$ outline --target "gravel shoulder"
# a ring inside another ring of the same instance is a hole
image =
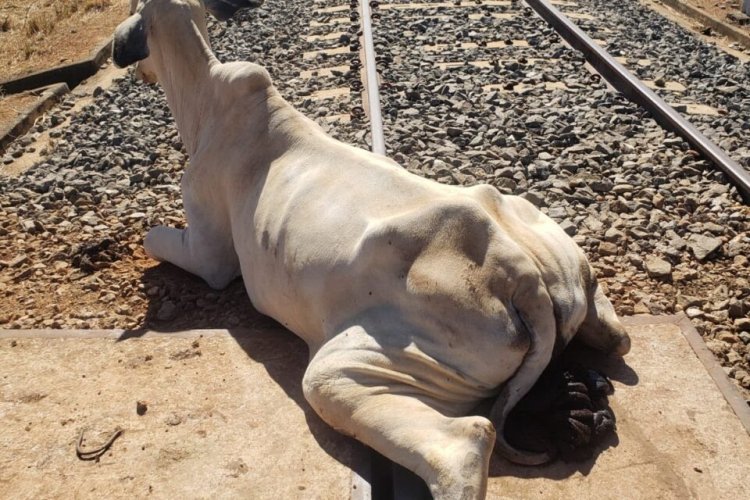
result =
[[[691,33],[693,37],[706,43],[714,45],[731,55],[744,62],[750,61],[750,48],[743,46],[735,41],[709,30],[698,21],[667,6],[658,0],[638,0],[642,5],[648,8],[685,29]]]

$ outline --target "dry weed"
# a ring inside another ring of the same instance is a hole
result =
[[[24,34],[29,37],[37,35],[47,35],[53,31],[57,23],[71,17],[78,12],[80,7],[85,12],[89,12],[93,10],[102,10],[111,6],[111,0],[85,0],[82,6],[80,0],[52,0],[45,3],[43,7],[28,14],[24,28]],[[29,8],[30,12],[35,6],[33,3]]]
[[[24,59],[28,59],[34,54],[35,50],[32,42],[28,38],[23,41],[22,53],[23,52]]]
[[[128,11],[129,0],[0,0],[0,81],[22,74],[76,60],[88,54],[92,47],[110,33]]]
[[[111,0],[86,0],[84,6],[84,12],[88,12],[92,10],[102,10],[111,6]]]
[[[38,12],[31,15],[25,26],[24,32],[27,37],[32,37],[38,34],[46,35],[52,31],[55,25],[55,20],[48,12]]]

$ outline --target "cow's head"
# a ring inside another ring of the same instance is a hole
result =
[[[262,0],[131,0],[130,16],[116,28],[113,43],[113,61],[119,67],[125,67],[136,63],[136,77],[150,83],[157,81],[154,62],[150,56],[149,37],[156,24],[153,20],[160,19],[159,29],[171,30],[194,23],[206,43],[209,43],[205,17],[206,10],[219,20],[229,19],[237,11],[244,8],[253,8],[262,5]]]

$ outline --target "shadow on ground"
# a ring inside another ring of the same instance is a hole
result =
[[[358,467],[349,450],[362,450],[359,443],[336,432],[317,415],[304,398],[301,383],[308,361],[308,349],[304,342],[273,319],[260,313],[252,306],[241,279],[235,279],[225,290],[217,291],[207,286],[203,280],[167,263],[163,263],[144,272],[142,282],[150,298],[147,312],[140,328],[126,331],[118,340],[141,337],[148,331],[169,332],[203,329],[227,329],[250,359],[263,365],[266,371],[292,401],[303,410],[310,432],[324,451],[339,462],[353,469]]]
[[[608,449],[617,447],[619,443],[619,437],[615,433],[609,435],[593,448],[589,457],[572,461],[566,461],[559,458],[547,464],[539,466],[524,466],[511,463],[494,453],[490,465],[489,477],[495,477],[544,478],[556,480],[562,480],[570,477],[577,473],[585,476],[589,474],[594,467],[599,456]],[[626,358],[611,357],[581,344],[574,342],[564,351],[565,364],[575,364],[598,371],[612,380],[627,386],[632,386],[638,384],[639,380],[637,373],[627,364]],[[478,409],[480,414],[487,414],[488,410],[480,406]],[[610,406],[616,418],[618,413]],[[616,397],[616,393],[609,398]]]
[[[361,445],[352,439],[343,437],[323,422],[304,399],[301,383],[308,360],[308,350],[304,342],[275,321],[254,309],[246,293],[242,279],[237,279],[222,291],[212,290],[200,279],[169,264],[161,264],[144,272],[142,283],[150,298],[148,309],[141,328],[125,332],[120,340],[142,336],[146,331],[173,332],[190,329],[227,329],[251,359],[262,364],[273,379],[304,412],[310,431],[323,450],[341,463],[355,470],[358,466],[348,451],[354,446],[361,451]],[[592,456],[587,460],[572,462],[557,460],[542,466],[522,466],[511,463],[494,454],[490,464],[489,477],[545,478],[561,481],[575,474],[588,475],[595,465],[599,455],[608,448],[619,446],[617,435],[612,435],[593,450]],[[565,354],[583,365],[600,371],[613,380],[629,386],[638,384],[638,376],[623,359],[607,357],[598,352],[579,345],[573,345]],[[388,474],[394,482],[408,483],[416,498],[428,498],[429,494],[421,480],[408,471],[398,468]],[[479,406],[474,413],[488,415],[491,401]]]

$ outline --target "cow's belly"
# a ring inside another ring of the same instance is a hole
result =
[[[366,332],[373,340],[371,349],[378,349],[399,368],[420,378],[434,367],[447,368],[460,376],[450,383],[455,387],[464,386],[463,393],[474,398],[490,394],[516,371],[529,346],[528,333],[522,331],[503,297],[495,297],[488,288],[489,278],[498,275],[497,269],[479,269],[451,245],[445,253],[419,248],[439,231],[453,230],[443,225],[426,229],[423,241],[390,239],[391,228],[381,221],[360,218],[350,211],[351,216],[343,220],[320,218],[261,226],[259,234],[246,235],[240,240],[252,243],[240,255],[243,276],[250,299],[259,311],[272,317],[306,341],[313,354],[324,344],[353,325],[367,323]],[[438,369],[432,377],[444,377]],[[460,211],[446,218],[461,217]],[[411,248],[417,252],[405,256]]]
[[[307,342],[312,347],[321,344],[330,333],[332,308],[340,315],[352,314],[358,309],[357,301],[352,298],[352,291],[344,288],[350,286],[347,279],[338,279],[333,290],[330,278],[334,275],[341,277],[347,275],[343,268],[352,264],[358,239],[368,222],[353,216],[346,220],[334,220],[330,217],[310,217],[306,214],[276,212],[274,217],[262,218],[260,223],[246,225],[235,230],[235,246],[240,262],[244,283],[253,306],[261,312],[273,318]]]
[[[239,251],[242,275],[246,290],[253,305],[258,311],[273,318],[301,338],[309,345],[319,344],[323,339],[323,322],[308,290],[313,284],[310,276],[305,280],[301,279],[300,272],[284,265],[284,258],[274,254],[274,249],[266,250],[260,247]]]
[[[312,356],[325,344],[337,336],[345,334],[354,325],[362,326],[370,341],[360,343],[353,351],[377,352],[389,361],[388,368],[407,374],[420,384],[432,386],[435,393],[469,403],[490,395],[517,370],[529,347],[528,335],[506,309],[503,302],[497,298],[492,312],[428,294],[419,294],[404,287],[396,268],[374,268],[365,260],[341,266],[330,262],[314,261],[314,265],[293,271],[262,256],[251,265],[257,272],[246,272],[243,264],[243,275],[250,299],[259,311],[272,317],[301,338],[309,345]]]

